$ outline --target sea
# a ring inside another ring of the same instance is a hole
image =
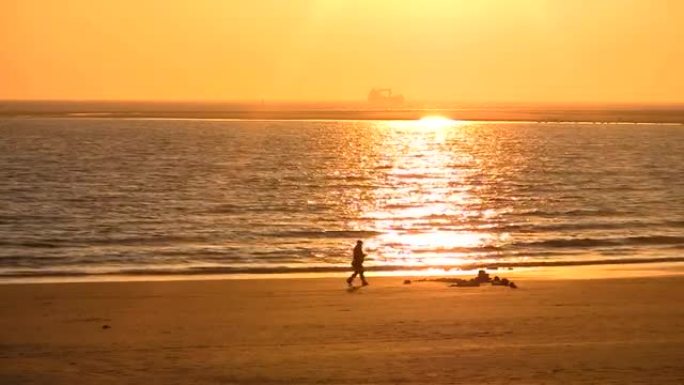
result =
[[[462,121],[433,117],[416,120],[267,120],[80,117],[0,117],[0,280],[48,277],[75,277],[299,274],[348,272],[354,243],[362,239],[367,254],[366,269],[372,272],[430,271],[438,273],[469,269],[684,261],[684,126],[680,124],[634,124]]]

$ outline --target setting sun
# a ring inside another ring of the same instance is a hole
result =
[[[454,127],[462,122],[445,117],[441,116],[427,116],[420,119],[418,123],[419,127],[431,129],[440,129],[450,127]]]

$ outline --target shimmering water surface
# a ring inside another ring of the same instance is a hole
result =
[[[382,270],[491,265],[531,265],[654,260],[681,260],[684,255],[684,127],[663,125],[504,123],[453,122],[436,119],[397,122],[137,120],[107,119],[0,119],[0,273],[3,277],[54,275],[127,273],[131,274],[335,271],[347,268],[355,239],[366,240],[369,269]]]

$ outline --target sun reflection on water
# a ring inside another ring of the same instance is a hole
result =
[[[375,263],[386,265],[421,266],[457,266],[470,262],[482,248],[496,243],[498,236],[485,231],[478,232],[465,225],[471,217],[485,217],[492,214],[483,208],[479,197],[467,178],[477,171],[477,161],[465,151],[459,151],[458,143],[464,139],[466,123],[438,117],[428,117],[418,121],[386,122],[379,123],[377,128],[385,132],[383,147],[384,161],[391,166],[386,168],[373,192],[372,202],[363,209],[359,217],[371,221],[372,230],[378,232],[377,236],[366,242]]]

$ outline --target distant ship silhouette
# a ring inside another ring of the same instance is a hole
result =
[[[382,106],[401,106],[404,102],[404,97],[401,95],[393,95],[391,88],[373,88],[368,95],[368,101],[370,104]]]

